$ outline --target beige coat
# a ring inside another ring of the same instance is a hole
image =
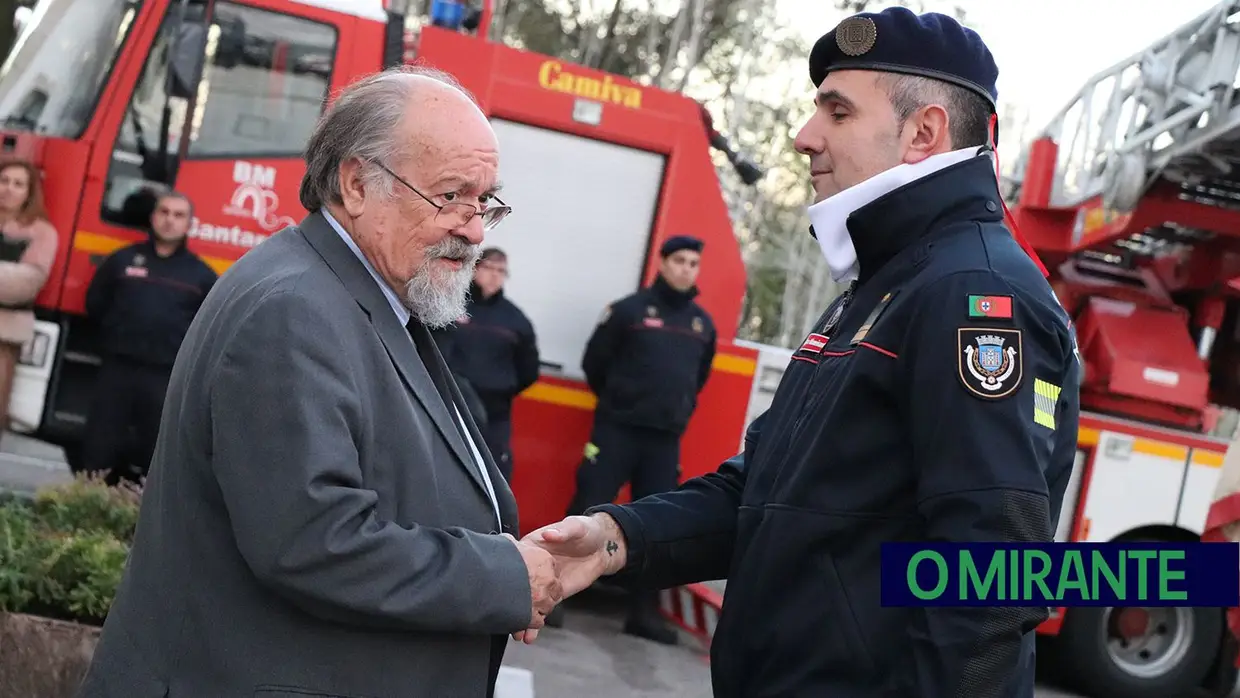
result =
[[[17,306],[31,303],[40,292],[47,280],[58,249],[58,233],[47,220],[37,220],[27,226],[13,221],[0,227],[0,231],[9,239],[29,239],[30,243],[19,262],[0,261],[0,305]],[[22,344],[33,338],[34,314],[32,310],[18,310],[0,307],[0,342]]]

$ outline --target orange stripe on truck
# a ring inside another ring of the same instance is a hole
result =
[[[532,386],[521,395],[525,398],[541,402],[589,410],[596,406],[596,397],[589,390],[548,384],[539,382]],[[77,230],[73,246],[74,250],[90,254],[107,255],[131,243],[127,241],[106,235]],[[716,355],[712,365],[712,370],[751,378],[756,371],[756,360],[746,357],[721,353]],[[221,275],[235,260],[200,255],[204,261]]]
[[[521,398],[568,407],[590,410],[595,408],[598,399],[587,389],[538,382],[522,393]],[[712,370],[751,378],[756,371],[756,361],[746,357],[720,353],[716,355],[712,365]]]
[[[1224,458],[1224,454],[1217,452],[1205,450],[1194,450],[1192,455],[1191,464],[1211,468],[1221,468]]]
[[[107,235],[92,233],[85,231],[77,231],[74,238],[73,250],[81,252],[98,255],[107,255],[131,244],[131,242]],[[211,267],[217,274],[221,274],[236,261],[234,260],[211,256],[199,255],[207,265]]]

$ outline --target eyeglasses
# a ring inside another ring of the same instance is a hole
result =
[[[495,195],[491,197],[495,203],[481,208],[462,202],[449,202],[442,205],[436,203],[383,164],[375,162],[374,164],[391,176],[412,192],[437,209],[436,222],[440,225],[451,228],[463,227],[476,215],[481,215],[484,232],[494,228],[513,210]]]

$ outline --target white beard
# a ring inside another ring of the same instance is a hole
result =
[[[465,314],[467,295],[473,276],[478,250],[473,248],[474,256],[466,260],[458,271],[438,271],[433,265],[439,255],[429,253],[427,260],[414,273],[405,287],[405,300],[413,315],[430,329],[440,329],[454,322]]]

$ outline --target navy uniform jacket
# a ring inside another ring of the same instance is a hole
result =
[[[442,354],[453,373],[465,378],[479,397],[488,418],[493,420],[508,419],[514,398],[538,380],[540,363],[535,331],[527,316],[500,291],[484,300],[480,288],[472,285],[465,318],[447,330],[434,333]]]
[[[597,507],[615,517],[627,537],[629,573],[648,586],[663,587],[727,577],[724,607],[711,649],[714,691],[718,698],[793,696],[844,698],[1033,697],[1034,628],[1049,616],[1045,608],[884,608],[880,602],[880,543],[892,541],[1051,541],[1074,458],[1078,411],[1078,367],[1070,322],[1044,278],[1004,227],[995,177],[988,158],[976,158],[929,175],[858,210],[848,219],[862,270],[855,290],[833,329],[826,328],[843,298],[826,311],[815,332],[793,356],[769,410],[750,425],[743,452],[715,472],[689,481],[676,491],[623,506]],[[972,307],[995,316],[975,318]]]
[[[146,241],[120,249],[111,255],[98,267],[86,292],[85,307],[88,316],[98,322],[102,331],[102,343],[105,354],[154,367],[171,368],[192,321],[217,279],[217,274],[199,257],[187,249],[184,243],[169,257],[157,256],[153,243]]]
[[[588,341],[582,363],[589,386],[598,397],[596,418],[607,422],[655,429],[680,434],[684,432],[696,407],[698,395],[708,379],[716,350],[716,331],[709,315],[692,299],[698,294],[696,289],[683,292],[675,290],[659,276],[649,287],[615,302],[606,309],[601,320]]]

